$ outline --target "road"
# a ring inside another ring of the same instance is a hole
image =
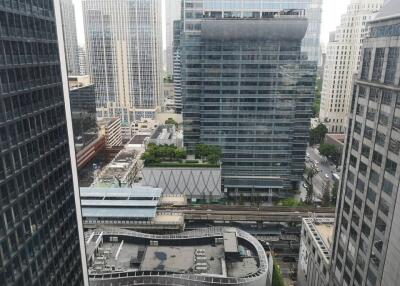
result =
[[[314,196],[317,198],[321,199],[322,197],[322,190],[324,183],[328,180],[330,181],[331,185],[333,184],[332,179],[332,175],[334,171],[335,173],[335,166],[330,164],[327,160],[320,155],[317,148],[309,147],[308,146],[307,152],[310,156],[310,161],[306,163],[307,168],[312,166],[312,162],[318,162],[317,166],[321,170],[318,174],[314,176],[313,180],[314,192]],[[303,186],[300,187],[303,189],[301,193],[303,194],[305,191]],[[324,177],[328,174],[328,178]]]

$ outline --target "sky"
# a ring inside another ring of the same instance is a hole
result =
[[[323,12],[322,16],[321,37],[321,42],[326,44],[329,39],[329,33],[335,30],[340,23],[342,13],[343,14],[346,12],[347,6],[350,2],[350,0],[323,0]],[[82,13],[81,0],[73,0],[75,5],[76,15],[77,29],[78,39],[79,45],[84,46],[84,37],[83,20]],[[163,38],[165,39],[165,31],[163,31]],[[165,44],[165,40],[163,41]],[[159,1],[165,1],[161,0]]]

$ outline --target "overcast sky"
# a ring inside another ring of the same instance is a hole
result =
[[[321,42],[327,43],[329,38],[329,32],[334,31],[336,27],[340,24],[341,15],[345,13],[350,0],[323,0],[324,4],[323,5],[322,24],[321,35]],[[81,0],[73,0],[74,4],[75,4],[77,25],[78,41],[80,45],[84,45],[84,34],[82,13]]]

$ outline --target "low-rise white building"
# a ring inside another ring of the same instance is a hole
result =
[[[329,278],[329,270],[330,256],[334,227],[334,219],[330,218],[304,218],[302,225],[299,257],[297,278],[298,278],[298,286],[322,286],[327,285]]]

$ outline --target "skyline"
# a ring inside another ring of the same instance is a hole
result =
[[[341,16],[347,11],[347,7],[351,0],[343,0],[339,2],[335,0],[323,0],[323,5],[321,31],[321,41],[325,46],[328,42],[329,38],[329,33],[335,31],[336,27],[340,24]],[[82,0],[73,0],[75,7],[77,28],[78,42],[79,46],[84,46],[85,39],[84,38],[83,19],[82,12],[82,8],[81,4]],[[164,51],[166,46],[165,35],[165,18],[162,22],[163,34],[163,49]],[[164,15],[165,7],[164,2],[169,0],[159,0],[162,1],[162,11]]]

